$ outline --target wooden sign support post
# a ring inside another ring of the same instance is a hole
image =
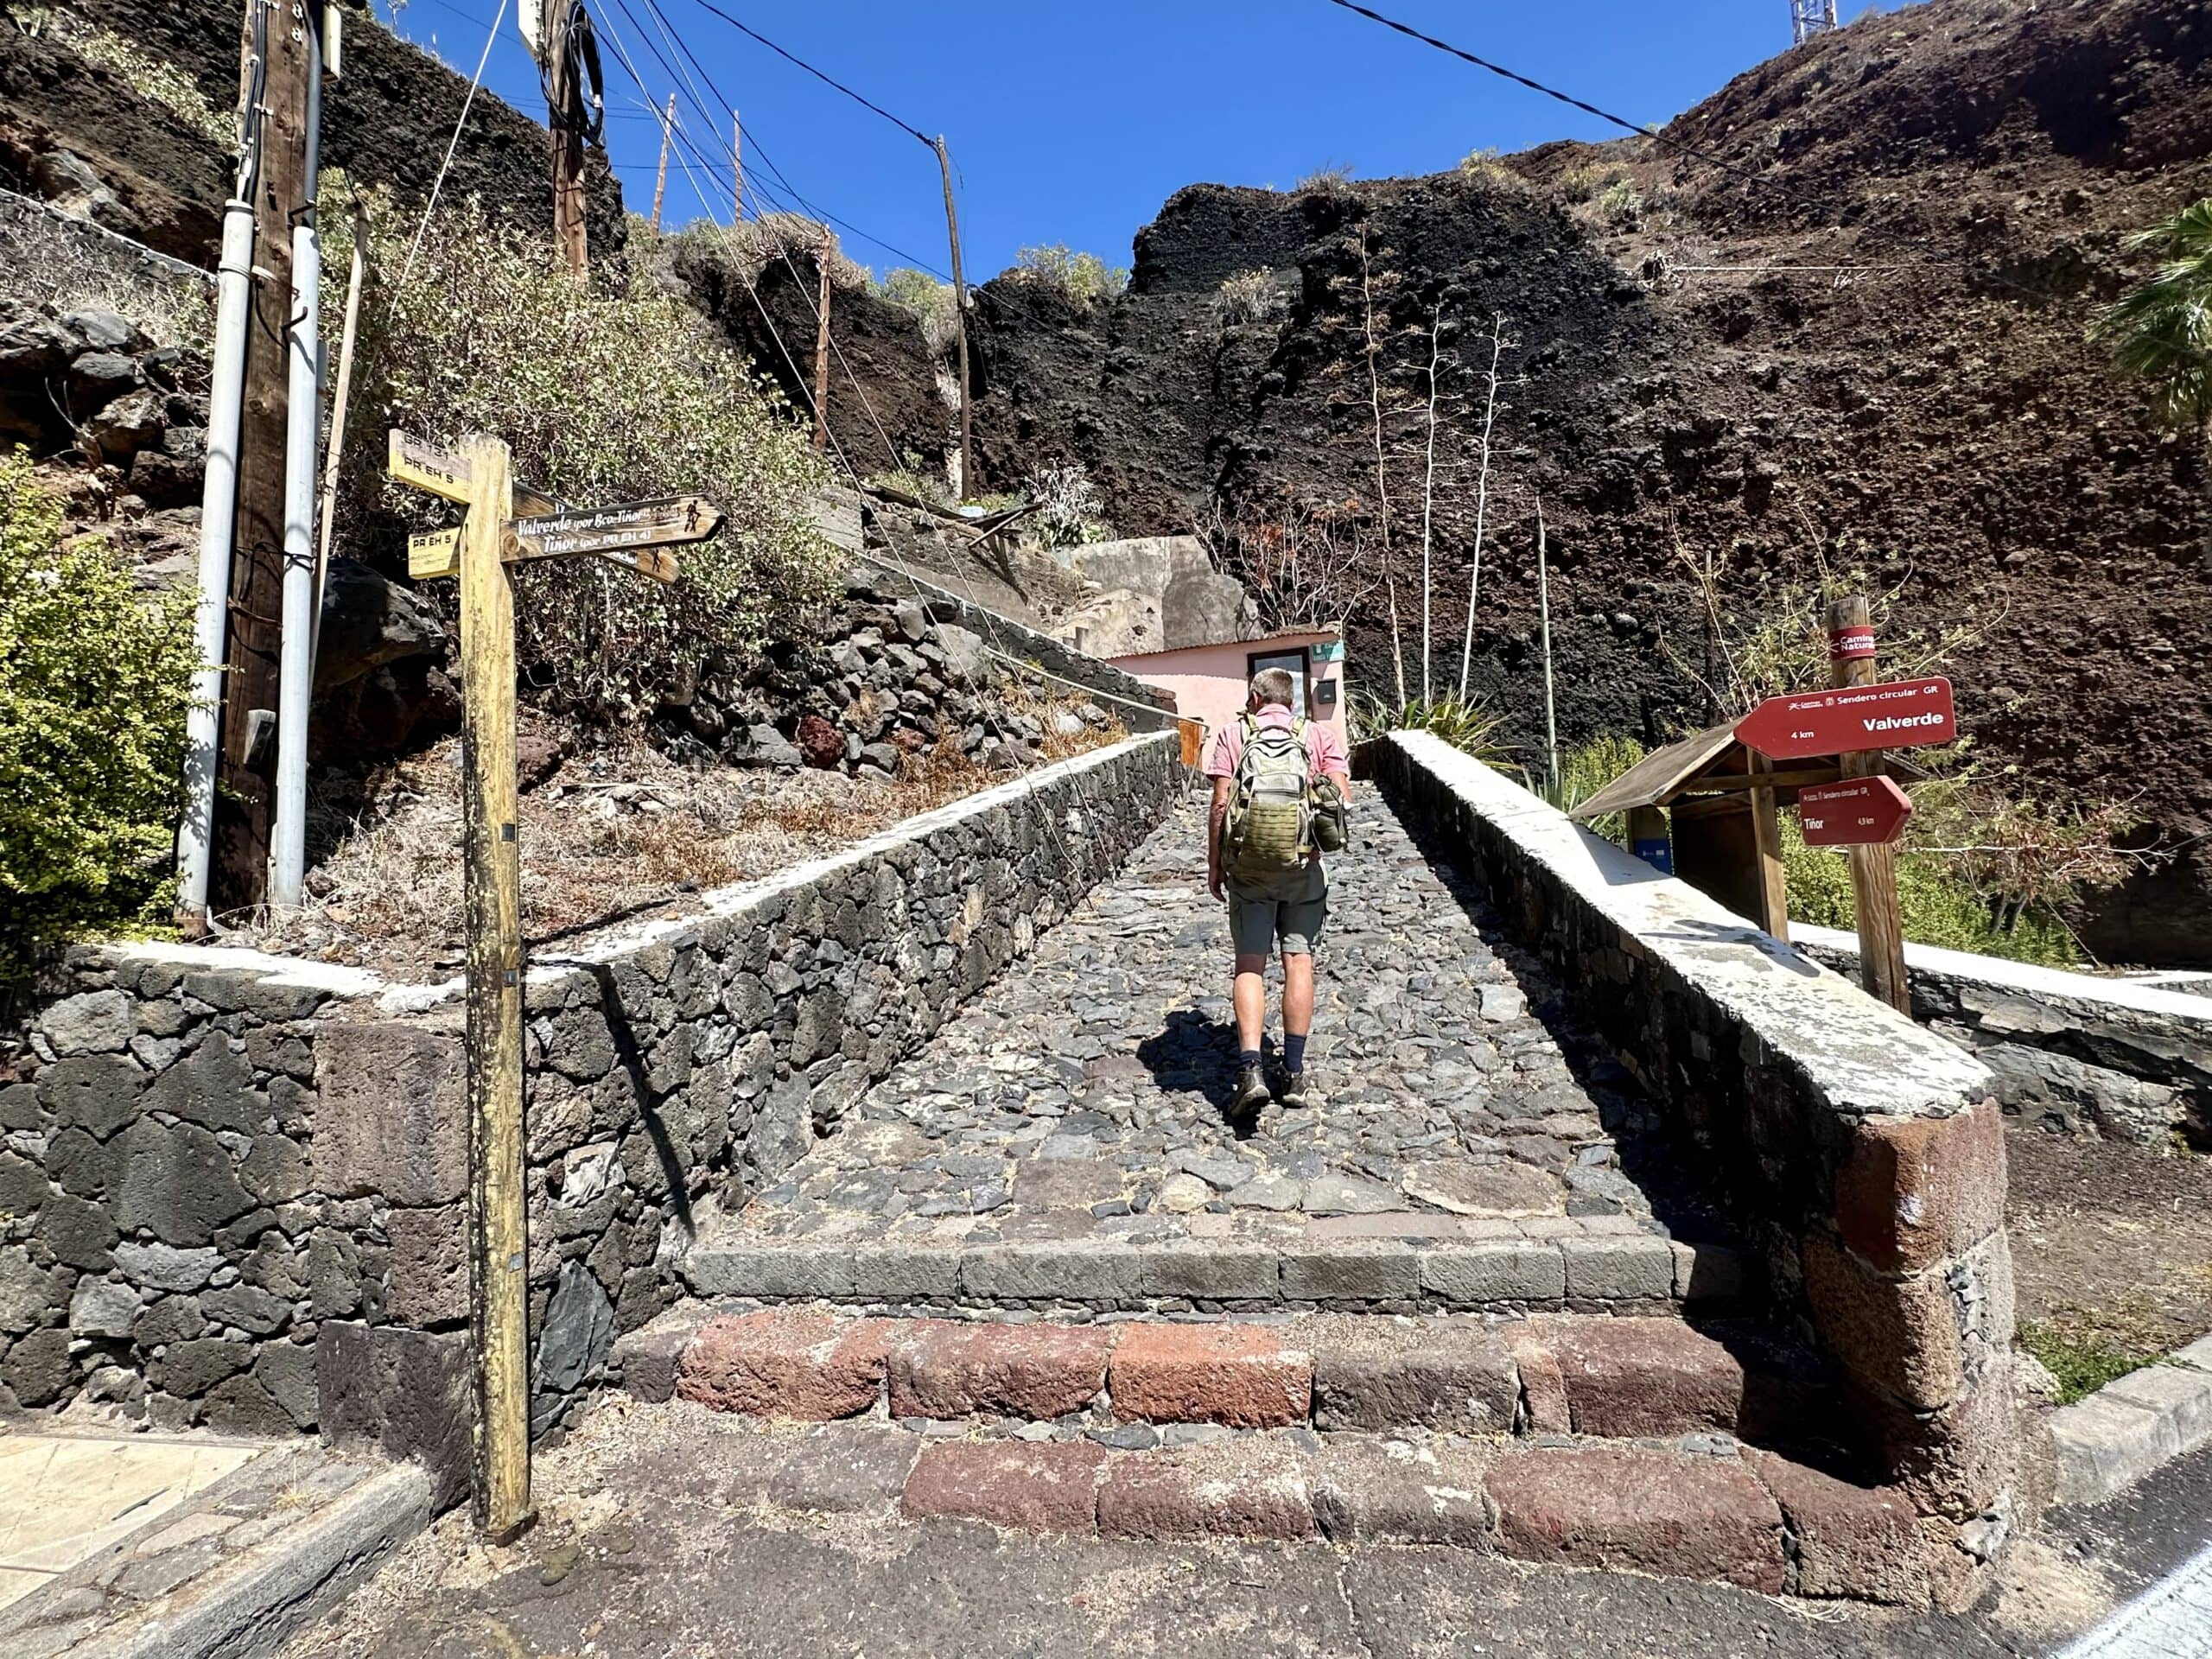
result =
[[[522,956],[515,723],[516,652],[512,587],[501,555],[501,533],[513,510],[508,449],[497,439],[479,436],[467,448],[471,488],[461,535],[460,637],[462,689],[467,1082],[472,1179],[471,1284],[478,1396],[475,1498],[477,1524],[496,1541],[518,1534],[531,1517],[528,1421],[527,1242],[524,1157]]]
[[[1867,992],[1910,1015],[1910,998],[1904,963],[1901,908],[1897,890],[1894,848],[1888,844],[1858,844],[1848,849],[1855,901],[1862,985]],[[1827,616],[1831,644],[1832,684],[1836,687],[1873,685],[1878,683],[1869,601],[1863,596],[1852,596],[1832,602]],[[1883,753],[1878,750],[1860,750],[1840,756],[1840,772],[1846,780],[1884,776]]]
[[[474,1492],[476,1523],[496,1542],[512,1539],[530,1523],[528,1255],[524,1093],[524,976],[516,748],[516,632],[510,565],[549,558],[594,556],[668,582],[676,580],[675,560],[658,547],[706,539],[719,530],[720,512],[699,497],[681,497],[563,513],[544,497],[514,487],[508,447],[497,438],[475,435],[458,457],[392,431],[387,469],[394,478],[467,508],[459,531],[429,532],[410,547],[410,573],[418,577],[458,575],[463,728],[467,1095],[471,1179],[468,1232],[475,1404]],[[517,495],[524,493],[532,515],[515,522]]]

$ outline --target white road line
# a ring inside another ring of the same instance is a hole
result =
[[[2212,1547],[2208,1547],[2064,1650],[2056,1659],[2212,1659]]]

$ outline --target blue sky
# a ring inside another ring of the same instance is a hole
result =
[[[1618,136],[1599,122],[1319,0],[1122,0],[1082,5],[1020,0],[886,4],[862,0],[715,0],[724,10],[926,132],[944,132],[957,167],[962,227],[971,281],[995,275],[1024,245],[1064,243],[1126,264],[1132,237],[1175,189],[1198,181],[1287,187],[1308,172],[1338,164],[1366,177],[1437,171],[1482,146],[1511,151],[1555,138]],[[665,220],[729,213],[727,115],[710,124],[698,105],[734,100],[753,139],[747,169],[768,192],[785,194],[763,156],[804,200],[868,233],[841,231],[847,254],[879,270],[918,261],[942,271],[948,264],[937,164],[925,145],[712,16],[696,0],[658,0],[660,14],[708,72],[703,76],[658,31],[646,0],[591,0],[607,57],[609,147],[632,207],[650,208],[659,129],[622,61],[625,50],[658,103],[673,89],[696,156],[678,142]],[[1586,0],[1574,7],[1490,0],[1382,0],[1375,8],[1637,122],[1662,122],[1789,43],[1788,0]],[[500,0],[404,0],[395,22],[400,33],[469,74]],[[502,97],[541,119],[544,106],[509,2],[486,79]],[[690,71],[681,83],[661,59]],[[1847,17],[1872,8],[1847,0]]]

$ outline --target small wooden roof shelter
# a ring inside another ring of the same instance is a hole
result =
[[[1788,938],[1777,808],[1796,804],[1802,788],[1840,780],[1842,770],[1834,759],[1806,761],[1782,770],[1735,738],[1732,721],[1706,728],[1655,751],[1571,810],[1570,817],[1582,822],[1616,813],[1627,814],[1631,848],[1785,942]],[[1917,779],[1925,773],[1892,754],[1885,758],[1885,770],[1895,779]],[[1670,836],[1662,810],[1672,819]]]

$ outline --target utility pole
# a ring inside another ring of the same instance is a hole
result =
[[[651,221],[652,229],[657,234],[660,232],[671,146],[676,114],[676,95],[672,92],[669,97],[659,155]]]
[[[734,108],[732,111],[733,133],[732,143],[734,175],[733,226],[743,219],[744,179],[743,149],[743,130],[739,112]]]
[[[976,497],[980,481],[973,462],[969,359],[967,320],[969,309],[949,153],[942,134],[936,139],[935,149],[940,163],[948,226],[956,305],[961,468],[960,496],[964,500]]]
[[[816,346],[814,395],[815,417],[813,446],[817,452],[826,450],[829,435],[827,419],[830,345],[831,267],[834,244],[830,227],[825,223],[821,227],[821,240],[817,257],[819,268],[817,338]]]
[[[272,826],[286,516],[285,461],[287,450],[294,224],[309,200],[313,181],[306,176],[307,120],[312,54],[307,31],[320,26],[320,7],[296,10],[283,0],[247,0],[244,33],[242,81],[249,97],[258,88],[262,153],[252,188],[251,314],[247,333],[218,780],[214,805],[211,908],[219,912],[252,909],[266,899]]]
[[[588,276],[588,260],[584,184],[584,117],[572,90],[582,79],[572,69],[570,29],[571,0],[542,0],[546,79],[554,171],[554,215],[556,236],[570,273],[581,282]]]
[[[1862,986],[1869,994],[1910,1015],[1910,998],[1904,960],[1901,912],[1897,887],[1894,846],[1889,843],[1853,844],[1848,849],[1859,936]],[[1878,682],[1869,601],[1855,594],[1832,602],[1827,612],[1833,686],[1872,685]],[[1871,749],[1841,755],[1840,770],[1843,779],[1886,777],[1883,752]]]

